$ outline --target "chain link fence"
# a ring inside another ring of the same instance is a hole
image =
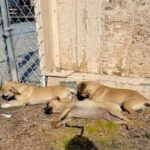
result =
[[[7,1],[10,20],[10,26],[12,30],[13,46],[16,61],[17,71],[19,81],[24,82],[31,82],[36,84],[40,84],[41,82],[41,77],[42,77],[39,64],[40,62],[38,50],[38,43],[37,39],[38,35],[36,28],[36,24],[35,7],[36,0],[5,0]],[[9,79],[10,77],[9,68],[7,58],[7,54],[5,50],[5,43],[3,39],[2,32],[2,30],[0,30],[0,69],[2,70],[0,74],[2,80]],[[0,25],[0,29],[2,28]]]

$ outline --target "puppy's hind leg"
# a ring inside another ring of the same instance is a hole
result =
[[[133,123],[121,113],[121,109],[118,105],[112,104],[108,104],[107,107],[108,105],[108,110],[111,115],[112,113],[112,115],[117,117],[118,118],[119,118],[124,121],[128,123]]]
[[[14,107],[25,106],[24,102],[16,100],[12,100],[14,101],[8,101],[10,102],[1,104],[1,108],[5,108]]]
[[[141,110],[143,105],[144,107],[144,104],[140,103],[142,104],[137,104],[136,100],[132,99],[128,99],[130,100],[126,100],[122,105],[122,108],[127,112],[132,115],[136,115],[137,114],[136,111],[133,110],[133,106],[134,107],[138,106]],[[135,102],[134,103],[134,101],[135,101]]]
[[[150,106],[150,100],[147,99],[143,97],[134,97],[134,96],[130,98],[125,101],[122,105],[122,106],[125,110],[126,111],[130,114],[135,115],[136,115],[138,110],[144,110],[146,106]]]
[[[125,125],[127,129],[132,128],[130,127],[134,126],[133,122],[131,121],[123,115],[120,113],[122,112],[117,109],[109,109],[110,114],[114,115],[112,116],[116,116],[116,117],[121,119],[121,121],[114,121],[119,124]]]

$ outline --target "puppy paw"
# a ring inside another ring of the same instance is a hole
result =
[[[8,103],[3,103],[5,104],[1,104],[1,108],[6,108],[10,107],[10,104]]]
[[[51,127],[56,129],[59,128],[59,122],[58,121],[54,121],[52,122],[51,123]]]

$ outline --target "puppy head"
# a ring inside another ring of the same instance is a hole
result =
[[[84,81],[80,83],[79,84],[77,87],[77,98],[80,100],[82,100],[86,98],[90,98],[94,93],[100,86],[101,85],[96,82],[90,81]]]
[[[61,100],[59,99],[54,99],[50,101],[44,109],[45,114],[51,114],[57,112],[58,112],[61,107]]]
[[[66,107],[71,106],[69,105],[76,101],[76,99],[72,99],[66,98],[62,99],[56,98],[57,99],[52,99],[47,105],[44,109],[45,114],[50,114],[58,112],[62,112]]]
[[[16,94],[20,94],[16,89],[14,85],[16,82],[14,81],[4,81],[4,82],[1,89],[2,95],[2,96],[4,99],[8,99],[8,100],[15,96]]]
[[[11,89],[12,85],[13,85],[13,81],[4,81],[4,82],[1,89],[2,93],[4,97],[13,97],[14,95],[14,94]]]
[[[78,84],[80,85],[77,86],[77,98],[80,100],[82,100],[89,97],[89,91],[88,91],[86,83],[82,82]]]

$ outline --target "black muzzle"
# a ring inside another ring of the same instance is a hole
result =
[[[78,92],[77,95],[77,99],[81,101],[87,98],[88,97],[81,96]]]
[[[47,105],[44,109],[44,113],[48,115],[52,114],[53,112],[53,108],[48,106]]]
[[[2,98],[5,100],[10,101],[15,99],[15,96],[10,96],[6,95],[8,96],[2,95]]]

